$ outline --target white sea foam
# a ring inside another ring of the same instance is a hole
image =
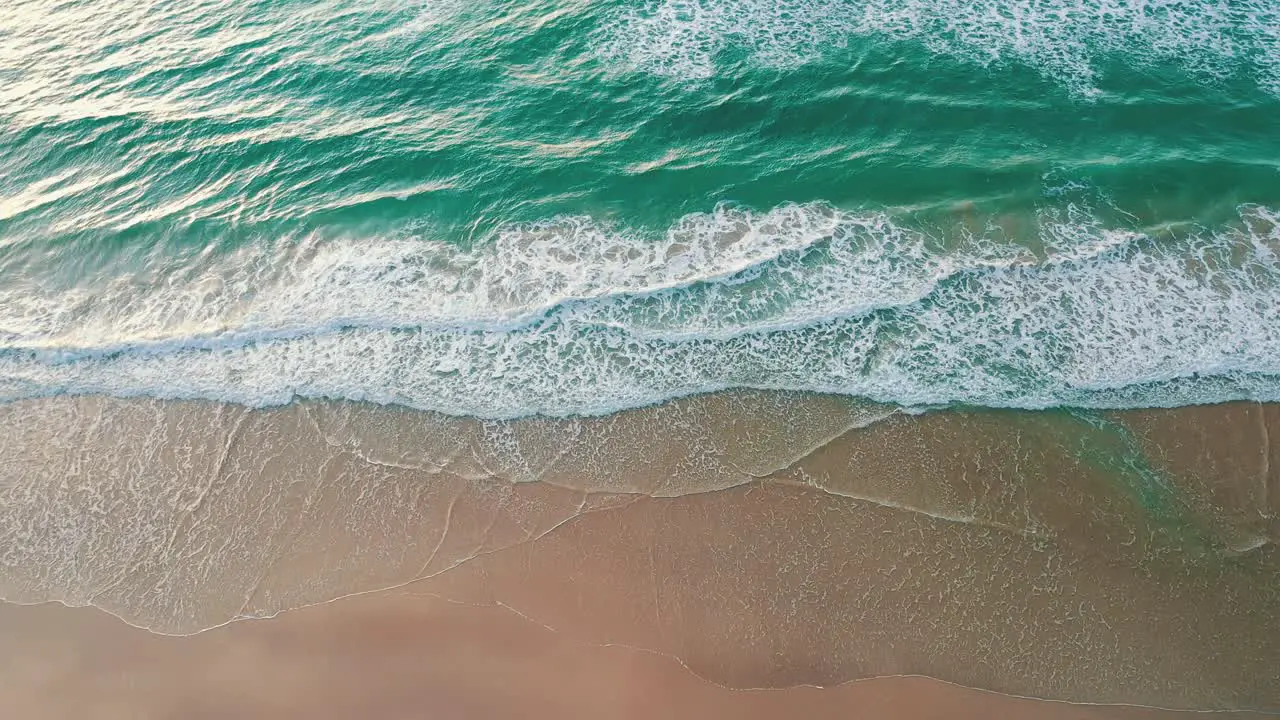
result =
[[[332,242],[313,237],[267,245],[247,245],[228,257],[207,252],[177,263],[164,247],[151,259],[126,258],[115,271],[49,292],[44,278],[13,270],[0,293],[0,338],[8,337],[7,347],[34,351],[51,357],[148,349],[167,350],[175,343],[214,347],[285,336],[316,334],[350,327],[501,331],[526,326],[565,304],[623,296],[633,299],[695,284],[745,280],[744,272],[866,225],[872,239],[883,218],[858,219],[818,206],[785,205],[760,215],[723,205],[711,212],[685,216],[661,238],[647,238],[577,216],[502,228],[476,253],[444,243],[408,238]]]
[[[473,250],[413,240],[280,243],[225,256],[211,253],[58,291],[37,276],[27,285],[7,284],[0,302],[0,400],[68,392],[220,399],[252,405],[279,404],[300,396],[368,400],[481,417],[604,413],[697,392],[742,386],[832,392],[911,407],[952,403],[1035,408],[1068,404],[1103,407],[1150,406],[1280,397],[1280,214],[1265,208],[1244,208],[1239,225],[1174,240],[1106,228],[1080,209],[1040,217],[1040,257],[975,237],[944,252],[940,243],[883,215],[846,213],[823,205],[789,205],[762,214],[725,207],[684,218],[658,240],[618,231],[580,218],[505,229]]]
[[[808,62],[856,37],[920,43],[931,52],[984,66],[1013,62],[1031,66],[1083,93],[1092,93],[1103,62],[1112,57],[1131,64],[1176,63],[1200,77],[1219,77],[1239,70],[1254,73],[1261,85],[1275,93],[1280,86],[1280,7],[1268,0],[838,0],[651,0],[619,13],[607,27],[600,42],[600,53],[618,66],[671,77],[693,79],[712,77],[724,52],[738,51],[763,66],[783,68]]]

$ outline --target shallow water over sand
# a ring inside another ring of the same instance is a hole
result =
[[[882,675],[915,674],[1012,694],[1056,699],[1204,709],[1278,709],[1280,566],[1274,543],[1277,535],[1276,410],[1271,406],[1235,405],[1111,414],[948,411],[911,416],[832,397],[731,392],[601,418],[487,423],[349,403],[302,403],[268,411],[196,402],[57,397],[2,406],[10,432],[0,439],[4,599],[96,606],[153,631],[180,634],[417,581],[454,600],[499,603],[570,635],[654,650],[677,658],[699,676],[734,688],[826,684]]]

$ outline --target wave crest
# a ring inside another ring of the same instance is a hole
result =
[[[597,414],[730,387],[830,392],[908,406],[963,404],[1032,408],[1065,405],[1119,407],[1280,398],[1280,215],[1264,207],[1245,208],[1238,226],[1172,240],[1109,228],[1075,206],[1040,218],[1037,255],[979,233],[948,243],[880,214],[853,214],[822,205],[786,205],[762,214],[726,206],[682,219],[655,242],[578,218],[507,228],[474,250],[411,240],[283,243],[91,283],[54,293],[7,287],[0,309],[0,399],[70,392],[218,399],[253,405],[285,404],[297,396],[369,400],[479,417]]]
[[[1252,72],[1266,91],[1280,93],[1280,8],[1268,2],[1199,2],[1188,0],[781,0],[651,0],[617,15],[600,41],[600,53],[614,65],[673,78],[696,79],[712,77],[728,51],[744,52],[755,64],[776,68],[794,67],[857,38],[917,42],[933,53],[984,66],[1014,62],[1033,67],[1082,94],[1094,94],[1101,66],[1113,57],[1140,67],[1172,62],[1201,78],[1219,78],[1241,70]]]

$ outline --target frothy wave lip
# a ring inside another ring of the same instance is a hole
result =
[[[1252,73],[1265,91],[1280,95],[1280,6],[1266,0],[1219,3],[1174,0],[1155,4],[1141,0],[1098,2],[1090,0],[821,0],[651,0],[618,12],[599,38],[599,53],[615,67],[691,81],[715,76],[722,55],[732,48],[765,67],[788,68],[809,62],[858,38],[917,43],[933,54],[983,66],[1021,62],[1083,95],[1099,94],[1096,83],[1104,64],[1118,60],[1136,68],[1175,64],[1198,79],[1213,80],[1241,72]]]
[[[0,308],[0,399],[76,393],[217,399],[258,406],[286,403],[297,397],[364,400],[479,417],[600,414],[714,390],[749,388],[836,393],[915,408],[954,404],[1031,408],[1058,406],[1134,407],[1280,398],[1280,214],[1263,207],[1241,208],[1241,223],[1173,241],[1108,227],[1075,205],[1037,218],[1039,257],[979,235],[943,253],[944,242],[880,214],[855,214],[815,204],[783,206],[764,213],[727,207],[681,219],[658,241],[623,233],[580,218],[505,229],[478,250],[466,251],[435,243],[349,241],[254,248],[149,270],[148,283],[127,276],[38,296],[28,287],[7,287]]]
[[[557,297],[528,308],[513,309],[502,315],[453,320],[446,318],[425,322],[389,322],[379,317],[339,317],[319,323],[276,327],[253,325],[202,332],[174,333],[151,337],[82,342],[73,335],[49,338],[0,331],[0,355],[26,356],[42,363],[56,364],[108,358],[123,354],[158,356],[189,351],[227,351],[258,344],[284,342],[353,332],[499,334],[532,330],[558,318],[570,319],[585,329],[593,327],[614,329],[644,340],[682,342],[705,340],[725,341],[741,336],[792,331],[900,308],[926,300],[940,284],[966,274],[1001,271],[1026,266],[1048,267],[1059,263],[1087,261],[1133,241],[1136,236],[1118,232],[1112,237],[1037,262],[1027,257],[1007,259],[944,257],[920,264],[921,276],[902,281],[911,291],[897,295],[833,297],[830,303],[803,307],[803,312],[781,312],[769,317],[739,324],[727,323],[723,327],[683,326],[648,326],[628,322],[613,306],[654,302],[678,302],[677,296],[697,294],[697,286],[723,284],[732,287],[775,270],[784,253],[780,252],[757,263],[719,268],[708,275],[658,286],[612,288],[591,296]],[[831,238],[808,238],[806,243],[788,251],[803,253]]]

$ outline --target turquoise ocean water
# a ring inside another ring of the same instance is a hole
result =
[[[1270,0],[676,0],[60,1],[17,0],[0,5],[0,401],[73,392],[216,399],[266,406],[304,397],[368,400],[481,417],[597,414],[725,387],[828,391],[912,407],[1146,407],[1243,399],[1280,400],[1280,5]]]

